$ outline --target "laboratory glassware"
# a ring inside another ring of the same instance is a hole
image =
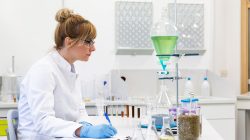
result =
[[[104,99],[102,98],[97,98],[95,104],[96,102],[97,112],[98,116],[103,116],[104,114],[104,105],[105,107]]]
[[[178,115],[177,119],[178,125],[178,134],[179,140],[198,140],[201,134],[201,119],[200,108],[197,104],[198,100],[190,98],[189,101],[190,102],[184,102],[186,103],[182,104],[178,111]],[[186,106],[190,105],[189,106],[189,107]]]
[[[158,136],[155,124],[155,118],[150,118],[152,117],[148,118],[148,125],[146,133],[146,140],[158,140],[159,138],[159,136]]]
[[[107,96],[104,94],[108,94],[109,90],[108,89],[108,80],[103,80],[105,79],[101,76],[97,77],[95,82],[97,91],[97,97],[95,101],[97,109],[98,116],[102,116],[104,115],[105,99]]]
[[[164,0],[165,1],[156,1],[158,2],[164,2],[163,5],[160,18],[158,21],[153,24],[151,31],[151,39],[156,53],[159,59],[163,71],[159,72],[158,74],[160,81],[161,79],[160,91],[158,95],[157,108],[160,106],[164,106],[168,108],[173,105],[172,104],[168,95],[168,91],[166,83],[166,79],[164,79],[169,73],[167,69],[167,62],[169,61],[170,57],[171,56],[164,56],[167,54],[171,54],[175,53],[176,43],[177,45],[178,36],[177,29],[174,22],[170,20],[170,19],[166,11],[168,10],[168,0]]]
[[[1,81],[0,83],[2,83],[1,88],[0,86],[1,91],[0,96],[1,94],[1,100],[4,102],[16,102],[17,98],[18,100],[19,92],[19,87],[21,80],[22,77],[21,76],[17,76],[15,72],[15,58],[16,57],[12,56],[12,65],[10,69],[6,74],[1,77]]]
[[[173,20],[172,22],[167,14],[168,1],[166,0],[165,0],[164,5],[164,6],[162,9],[161,16],[159,20],[153,24],[151,31],[151,39],[155,50],[157,54],[158,55],[173,54],[175,51],[176,46],[178,38],[177,29]],[[170,56],[159,56],[160,63],[164,63],[162,62],[167,61],[170,59]]]
[[[90,120],[89,116],[88,115],[85,107],[85,103],[82,102],[79,107],[79,119],[78,117],[77,122],[81,123],[85,122],[89,122]]]
[[[189,97],[191,95],[189,94],[194,94],[195,90],[194,91],[194,86],[192,82],[191,77],[189,77],[186,79],[184,91],[184,95],[185,97]]]
[[[172,131],[170,127],[170,117],[168,116],[162,118],[163,122],[162,124],[163,124],[161,131],[160,138],[160,140],[174,140],[174,136]]]
[[[147,117],[151,117],[153,113],[153,111],[155,100],[154,98],[146,97],[145,103],[146,105],[146,115]]]
[[[211,86],[210,85],[207,77],[204,77],[203,81],[201,85],[201,95],[207,97],[211,96]]]
[[[173,105],[172,104],[170,100],[170,97],[168,95],[168,91],[166,83],[166,80],[160,80],[161,82],[159,95],[158,93],[158,100],[157,102],[159,106],[157,107],[165,107],[169,108]]]
[[[141,121],[139,119],[135,119],[137,120],[133,120],[135,121],[134,125],[134,129],[133,133],[134,131],[132,138],[132,140],[145,140],[144,136],[143,135],[141,125]]]
[[[177,108],[175,107],[171,107],[170,109],[169,107],[169,111],[170,123],[170,127],[173,128],[177,126]]]

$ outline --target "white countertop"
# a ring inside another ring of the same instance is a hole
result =
[[[117,129],[118,130],[118,134],[114,137],[113,138],[109,138],[109,140],[115,140],[119,139],[123,140],[126,136],[132,136],[133,134],[133,129],[131,129],[133,125],[134,119],[128,118],[114,117],[110,117],[111,120],[113,124]],[[202,134],[200,140],[223,140],[223,139],[218,133],[209,123],[205,118],[202,118]],[[60,140],[75,140],[82,139],[89,140],[91,139],[83,138],[60,138]],[[99,123],[103,121],[104,123],[108,122],[103,118],[99,119],[101,118],[96,119],[96,117],[90,117],[94,120],[98,120],[99,122]],[[0,140],[7,140],[7,138],[5,137],[0,137]],[[46,137],[47,140],[58,140],[55,138],[49,138],[49,139]],[[40,138],[36,138],[36,140],[44,140],[44,137]],[[176,140],[177,140],[177,136],[176,135]],[[97,124],[96,122],[95,124]]]
[[[17,108],[17,103],[12,102],[14,103],[2,102],[0,100],[0,109],[3,108]]]
[[[236,103],[236,99],[234,98],[217,97],[212,97],[214,96],[209,97],[197,96],[199,97],[195,97],[199,99],[199,104],[234,104]]]
[[[238,101],[239,99],[244,100],[249,100],[250,98],[250,92],[237,96]]]
[[[249,110],[250,108],[250,104],[249,99],[250,101],[250,96],[249,91],[248,93],[237,96],[237,106],[236,104],[237,108],[238,109],[242,109]]]

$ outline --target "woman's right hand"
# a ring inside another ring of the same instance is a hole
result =
[[[115,135],[116,133],[117,135],[117,130],[113,127],[109,125],[105,124],[100,124],[102,125],[83,125],[85,126],[81,127],[80,132],[80,137],[83,138],[109,138]]]

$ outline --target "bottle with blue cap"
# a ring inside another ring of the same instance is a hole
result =
[[[102,91],[103,89],[103,94],[105,99],[111,99],[111,97],[109,89],[109,84],[107,80],[104,80],[102,84],[103,84],[103,88]]]
[[[201,96],[205,96],[206,97],[211,96],[211,90],[209,82],[207,77],[204,77],[201,87]]]
[[[184,91],[184,95],[185,97],[189,97],[190,95],[194,95],[194,87],[192,82],[191,77],[189,77],[186,79]]]

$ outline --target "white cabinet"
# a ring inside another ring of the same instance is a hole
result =
[[[225,140],[235,140],[235,104],[233,103],[224,103],[226,104],[220,103],[222,104],[201,104],[201,110],[202,114],[214,128]]]

